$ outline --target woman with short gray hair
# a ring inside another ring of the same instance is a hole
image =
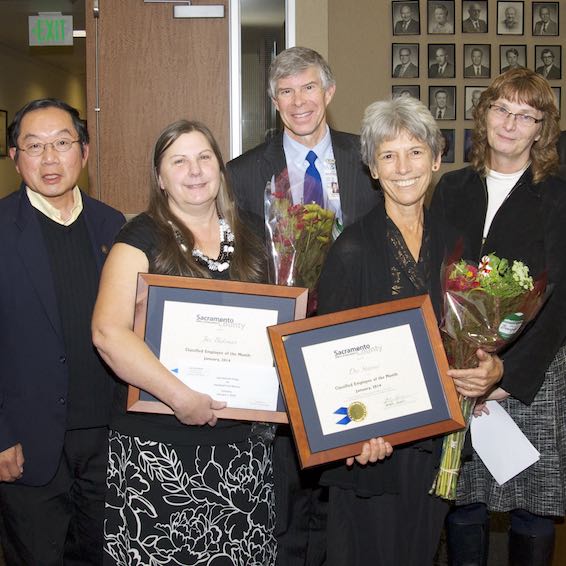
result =
[[[440,269],[445,252],[451,250],[454,239],[446,226],[436,221],[423,206],[434,172],[440,168],[441,134],[429,110],[415,98],[401,97],[373,103],[366,109],[361,130],[362,158],[381,187],[384,201],[359,221],[346,228],[331,249],[321,277],[319,289],[319,313],[326,313],[425,294],[430,295],[438,318],[441,310]],[[429,494],[440,458],[442,439],[427,439],[392,448],[382,437],[366,442],[360,455],[346,463],[326,469],[322,474],[321,484],[329,486],[329,507],[327,529],[327,566],[362,566],[371,561],[372,566],[385,565],[422,566],[433,562],[448,505],[442,500]],[[497,357],[478,351],[479,368],[449,371],[457,389],[468,396],[473,386],[473,396],[482,396],[502,376],[502,363]]]

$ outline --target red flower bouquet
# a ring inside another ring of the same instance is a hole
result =
[[[282,285],[307,287],[312,294],[317,285],[323,263],[333,239],[332,232],[334,221],[334,213],[321,207],[317,204],[292,204],[286,171],[275,180],[275,191],[267,190],[265,198],[265,219],[274,283]]]
[[[534,282],[526,265],[518,261],[512,263],[493,254],[485,255],[477,267],[469,262],[462,260],[443,266],[442,281],[444,304],[444,316],[440,330],[450,366],[456,369],[475,367],[478,363],[476,352],[479,347],[490,353],[496,353],[516,339],[527,323],[534,318],[544,301],[546,278]],[[449,500],[455,500],[457,480],[461,465],[461,454],[467,428],[448,435],[444,438],[440,469],[431,489],[432,493]],[[469,424],[476,399],[459,396],[464,419]]]

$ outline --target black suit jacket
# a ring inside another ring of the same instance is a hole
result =
[[[463,26],[462,28],[464,33],[484,33],[488,32],[486,20],[478,20],[479,29],[476,29],[471,18],[467,18],[467,19],[463,21]]]
[[[0,201],[0,320],[0,452],[21,442],[25,460],[23,477],[17,482],[28,485],[42,485],[50,481],[57,468],[62,450],[67,421],[66,401],[68,385],[68,372],[63,336],[49,260],[37,214],[23,187]],[[99,273],[116,234],[124,222],[123,215],[110,207],[83,194],[83,212]],[[109,406],[113,388],[108,386]]]
[[[482,245],[484,225],[487,207],[487,191],[484,180],[470,167],[444,174],[436,187],[430,209],[465,237],[467,244],[464,254],[465,259],[478,261],[482,255],[493,252],[504,259],[523,261],[529,268],[532,275],[539,276],[546,271],[549,282],[555,285],[553,293],[534,322],[503,355],[506,366],[501,386],[514,397],[525,403],[530,404],[543,383],[546,370],[566,338],[566,231],[563,226],[566,215],[566,183],[553,176],[536,185],[532,181],[530,169],[525,172],[499,209],[490,227],[486,241]]]
[[[475,78],[476,76],[474,73],[474,65],[470,65],[464,68],[464,77],[467,78]],[[481,64],[480,69],[480,73],[479,77],[484,78],[488,78],[490,73],[489,72],[489,68]]]
[[[445,67],[443,75],[439,75],[439,68],[441,66],[437,63],[432,64],[429,68],[429,78],[454,78],[455,74],[455,70],[453,65],[448,62]]]
[[[411,19],[406,30],[404,28],[404,24],[403,20],[399,20],[395,23],[394,34],[397,35],[410,35],[419,34],[419,22],[413,19]]]
[[[560,70],[557,66],[552,66],[547,76],[545,77],[549,80],[556,80],[560,79],[560,74],[561,76]],[[541,66],[536,69],[536,73],[540,75],[544,76],[545,68],[544,66]]]
[[[402,66],[401,64],[397,64],[393,72],[393,78],[418,78],[418,68],[414,63],[410,63],[405,70],[405,73],[401,76]]]
[[[287,167],[283,145],[283,133],[278,133],[273,139],[250,150],[229,162],[227,166],[229,176],[239,207],[264,218],[264,194],[266,187],[274,175],[281,173]],[[344,225],[348,225],[360,217],[379,202],[381,195],[375,188],[367,168],[361,161],[358,136],[352,134],[330,130],[332,145],[336,165],[341,206]]]

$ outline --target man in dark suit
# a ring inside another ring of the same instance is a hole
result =
[[[540,20],[536,22],[534,28],[533,35],[550,35],[554,36],[558,35],[558,26],[556,22],[551,19],[550,10],[548,6],[542,5],[539,9],[539,14]]]
[[[472,64],[464,68],[464,78],[472,78],[476,77],[483,78],[489,78],[489,67],[482,65],[483,51],[479,48],[473,48],[471,51],[471,60]]]
[[[286,191],[296,204],[311,199],[305,196],[307,171],[310,167],[307,157],[311,150],[316,154],[314,163],[322,181],[322,206],[334,211],[336,216],[334,235],[369,211],[380,199],[367,170],[361,160],[358,136],[332,130],[327,125],[326,110],[333,97],[336,87],[334,77],[326,61],[316,51],[301,47],[293,47],[284,51],[276,57],[269,70],[269,92],[275,107],[279,112],[285,130],[268,141],[226,164],[239,207],[264,217],[264,196],[266,192]],[[276,506],[276,534],[278,542],[277,564],[284,566],[318,565],[323,563],[326,544],[324,537],[326,510],[318,484],[318,473],[314,471],[300,472],[295,450],[288,427],[280,427],[274,443],[274,471]]]
[[[481,5],[475,2],[468,7],[468,11],[469,17],[463,21],[463,25],[462,28],[464,33],[487,33],[487,21],[480,19],[481,9]]]
[[[411,52],[409,48],[403,47],[399,51],[399,58],[400,62],[395,68],[393,72],[393,78],[414,78],[418,77],[418,68],[415,64],[411,62]]]
[[[412,35],[419,34],[419,22],[413,18],[412,7],[408,4],[403,4],[400,8],[399,14],[401,19],[395,23],[394,32],[395,35]]]
[[[429,78],[454,78],[454,66],[448,60],[448,54],[446,48],[442,47],[436,48],[435,57],[436,62],[432,64],[429,68]]]
[[[505,72],[512,69],[520,68],[523,66],[519,62],[519,51],[515,48],[510,48],[506,50],[505,55],[508,64],[501,69],[501,73]]]
[[[556,80],[560,79],[561,75],[560,68],[554,65],[554,53],[549,49],[544,49],[541,54],[541,58],[543,65],[536,68],[536,73],[543,76],[549,80]]]
[[[0,201],[0,261],[2,265],[0,285],[0,501],[5,529],[2,539],[7,564],[79,564],[102,564],[103,526],[108,424],[114,381],[91,345],[90,320],[97,292],[98,280],[104,259],[124,219],[120,213],[82,193],[76,184],[88,156],[88,132],[76,109],[57,99],[41,99],[29,103],[16,114],[8,131],[10,156],[23,180],[21,189]]]

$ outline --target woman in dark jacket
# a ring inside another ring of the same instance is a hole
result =
[[[374,103],[366,109],[361,132],[362,158],[382,187],[384,201],[363,218],[346,229],[332,247],[321,278],[319,290],[319,312],[330,312],[429,293],[438,315],[440,308],[440,265],[450,241],[446,228],[424,210],[424,201],[434,171],[440,166],[441,138],[436,122],[426,107],[417,99],[404,97]],[[428,494],[438,465],[441,439],[430,439],[398,447],[391,454],[391,447],[381,439],[373,439],[356,460],[327,469],[322,474],[322,483],[329,486],[329,503],[327,545],[327,566],[387,565],[420,566],[432,563],[447,508],[446,503]],[[502,367],[498,358],[479,351],[480,368],[468,370],[450,370],[458,390],[469,396],[481,396],[501,377]]]
[[[463,466],[458,486],[456,507],[447,520],[450,564],[487,564],[489,527],[488,510],[511,513],[509,548],[511,564],[550,565],[554,541],[554,516],[563,516],[566,505],[566,383],[566,350],[563,346],[566,335],[566,293],[564,287],[564,269],[566,265],[566,183],[553,176],[558,166],[556,143],[559,132],[558,112],[550,85],[545,79],[528,69],[515,69],[498,76],[482,95],[475,113],[471,167],[445,174],[437,185],[431,210],[449,220],[468,241],[466,259],[477,260],[486,253],[494,252],[500,257],[525,262],[534,277],[546,273],[555,290],[538,317],[519,339],[503,354],[505,373],[501,383],[487,398],[498,400],[541,454],[540,460],[500,487],[476,455]]]

